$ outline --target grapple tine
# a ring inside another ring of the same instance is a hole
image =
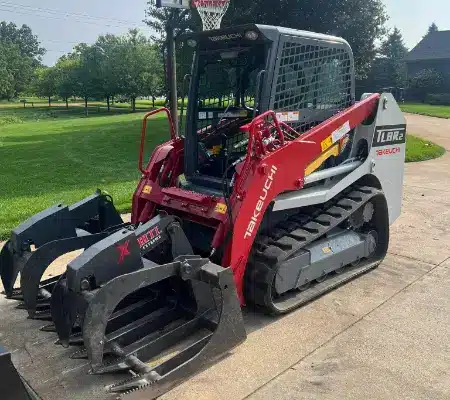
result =
[[[51,333],[55,332],[56,334],[56,328],[54,324],[52,323],[53,324],[49,324],[44,326],[40,328],[41,331],[46,332],[53,332]]]
[[[74,334],[69,337],[68,344],[72,346],[83,346],[84,343],[83,338],[81,332]]]
[[[116,359],[112,362],[103,364],[103,366],[96,371],[95,374],[100,374],[113,373],[122,371],[126,371],[131,369],[131,364],[128,359],[129,358],[124,357]]]
[[[27,309],[25,307],[25,303],[23,302],[21,302],[17,304],[15,308],[21,310]]]
[[[140,374],[135,376],[118,383],[111,385],[105,387],[106,390],[113,393],[120,393],[124,392],[126,394],[131,393],[138,389],[143,389],[148,387],[157,381],[158,377],[153,377],[149,374]]]
[[[13,247],[12,242],[8,240],[3,247],[0,252],[0,273],[5,293],[7,298],[12,298],[13,295],[17,295],[16,296],[15,300],[22,300],[14,289],[14,285],[17,279],[19,274],[31,255],[31,252],[25,251],[21,253],[15,253]]]
[[[14,294],[8,297],[9,300],[21,301],[22,302],[24,301],[24,297],[21,291],[16,291],[17,294]]]
[[[104,232],[98,234],[66,238],[53,241],[46,244],[37,249],[30,257],[23,267],[21,273],[21,287],[24,297],[26,307],[31,318],[33,318],[35,311],[36,313],[38,299],[42,289],[41,279],[46,270],[51,263],[59,257],[67,253],[77,250],[87,248],[106,237],[108,233]],[[46,291],[52,290],[55,282],[60,277],[55,277],[47,284]]]
[[[87,351],[84,347],[74,353],[69,357],[72,359],[88,359],[88,356]]]
[[[28,317],[31,319],[43,321],[52,321],[52,317],[50,311],[48,310],[40,310],[36,311],[33,317]]]
[[[60,279],[54,288],[51,300],[51,314],[54,325],[59,338],[59,344],[65,347],[69,346],[71,341],[71,337],[77,317],[83,305],[83,297],[75,296],[72,292],[68,290],[66,278],[64,274]]]

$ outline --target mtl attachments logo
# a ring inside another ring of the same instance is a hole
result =
[[[162,233],[159,227],[160,226],[156,226],[151,229],[144,233],[144,234],[137,238],[138,243],[141,250],[144,250],[151,246],[155,245],[158,241],[160,241],[162,237]]]
[[[268,193],[271,188],[272,187],[277,170],[277,166],[272,166],[269,174],[262,189],[262,193],[256,205],[244,236],[244,240],[252,236],[255,229],[261,216],[264,206],[268,196]]]
[[[129,246],[130,241],[128,239],[126,242],[117,245],[117,248],[119,252],[118,264],[122,264],[125,259],[126,256],[130,255]]]
[[[402,144],[406,142],[406,125],[400,125],[396,126],[377,127],[374,136],[373,147],[378,147],[385,146]]]

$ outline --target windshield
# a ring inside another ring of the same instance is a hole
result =
[[[216,126],[219,122],[229,119],[252,117],[254,107],[258,76],[259,72],[265,68],[266,58],[266,52],[264,44],[256,46],[230,49],[201,54],[199,58],[199,75],[197,91],[198,102],[197,107],[197,123],[195,129],[199,130],[211,126]]]

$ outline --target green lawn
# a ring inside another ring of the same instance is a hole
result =
[[[84,107],[70,105],[68,110],[64,105],[59,104],[55,106],[49,107],[42,104],[38,106],[25,108],[15,105],[16,106],[0,104],[0,126],[10,123],[12,122],[8,120],[12,117],[18,118],[16,122],[25,122],[29,121],[40,122],[44,120],[54,121],[57,120],[78,119],[86,117]],[[117,109],[115,108],[108,112],[106,108],[100,107],[94,104],[90,104],[88,107],[89,118],[116,115],[130,114],[130,107]]]
[[[415,162],[428,160],[440,157],[445,153],[445,149],[440,146],[433,143],[429,141],[410,135],[407,136],[406,157],[406,162]]]
[[[93,118],[82,118],[74,111],[64,114],[62,110],[58,118],[45,118],[17,124],[0,125],[0,174],[1,178],[0,201],[0,238],[6,238],[13,227],[31,215],[60,201],[70,204],[94,193],[97,188],[105,190],[113,196],[116,206],[122,211],[130,211],[131,199],[140,175],[137,169],[142,113],[126,114],[111,116],[97,116]],[[168,125],[164,116],[151,121],[148,127],[146,157],[156,145],[169,139]],[[19,114],[21,109],[14,110]]]
[[[105,190],[113,196],[116,205],[120,211],[130,211],[131,199],[140,175],[137,169],[142,113],[130,113],[126,110],[117,109],[110,113],[94,106],[90,108],[90,117],[85,119],[83,107],[72,107],[66,110],[64,106],[48,107],[43,105],[32,108],[5,106],[0,104],[0,173],[1,180],[0,201],[0,238],[8,238],[10,230],[31,215],[61,201],[71,204],[94,192],[98,188]],[[440,156],[444,153],[444,149],[431,143],[408,135],[407,148],[407,161],[419,161]],[[149,121],[146,151],[146,160],[156,145],[169,139],[169,129],[165,115]]]
[[[450,106],[442,106],[423,104],[405,103],[407,104],[401,104],[400,106],[403,112],[413,113],[414,114],[418,114],[435,117],[444,118],[450,118]]]

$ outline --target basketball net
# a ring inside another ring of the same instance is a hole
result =
[[[219,29],[223,18],[228,9],[230,4],[230,0],[192,0],[192,6],[196,8],[202,20],[203,24],[203,30],[206,31],[210,30]]]

